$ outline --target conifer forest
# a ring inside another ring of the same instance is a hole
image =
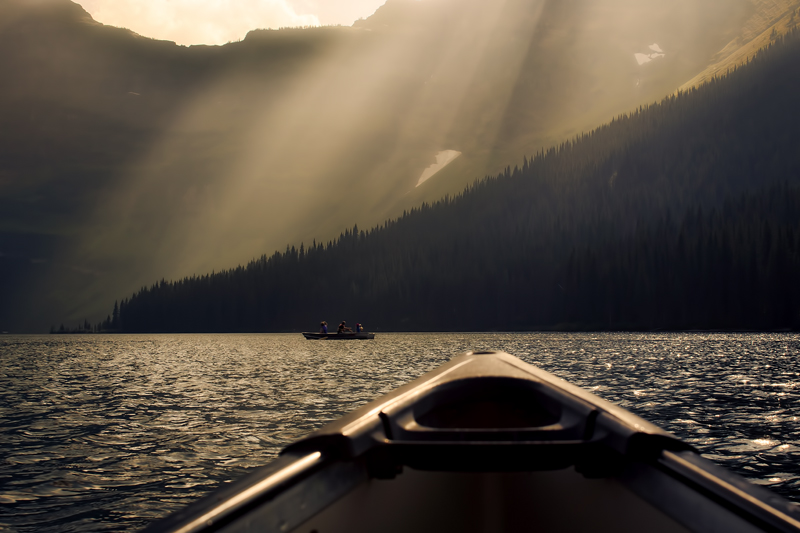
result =
[[[800,326],[800,34],[797,30],[776,40],[746,64],[695,89],[668,96],[660,102],[619,117],[593,131],[527,157],[522,165],[477,181],[457,195],[422,205],[376,227],[345,229],[336,241],[299,243],[230,270],[169,281],[164,279],[116,303],[112,314],[95,329],[128,332],[258,332],[316,330],[320,320],[363,322],[369,331],[603,330],[799,330]]]

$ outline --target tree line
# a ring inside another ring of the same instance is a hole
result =
[[[777,39],[745,65],[696,88],[615,118],[609,124],[526,158],[521,166],[477,181],[460,193],[416,208],[369,230],[347,229],[334,241],[295,246],[226,271],[155,283],[120,301],[100,329],[130,332],[237,332],[313,330],[319,321],[359,320],[371,330],[687,329],[800,329],[800,290],[793,274],[800,271],[800,99],[796,98],[800,80],[800,33],[796,30]]]

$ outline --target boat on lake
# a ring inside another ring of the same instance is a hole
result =
[[[331,333],[324,333],[302,332],[303,336],[307,339],[312,340],[366,340],[375,338],[375,334],[364,332],[353,332]]]
[[[467,352],[401,388],[360,408],[285,448],[278,459],[146,529],[161,533],[273,531],[316,532],[488,532],[521,531],[709,532],[800,531],[800,512],[795,504],[703,459],[693,447],[669,433],[623,409],[504,352]]]

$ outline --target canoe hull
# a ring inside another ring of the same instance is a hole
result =
[[[463,354],[415,381],[347,415],[285,449],[280,458],[238,482],[226,487],[148,529],[161,532],[330,531],[444,531],[491,532],[530,530],[545,531],[648,531],[669,533],[691,531],[800,531],[800,515],[791,503],[701,458],[691,446],[627,411],[509,355],[497,352]]]

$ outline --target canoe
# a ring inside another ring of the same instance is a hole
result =
[[[544,371],[503,352],[471,352],[454,358],[439,368],[328,425],[284,449],[278,459],[150,527],[146,531],[179,533],[221,531],[230,532],[260,531],[317,533],[340,532],[482,532],[525,531],[715,532],[800,531],[800,513],[792,503],[700,457],[692,447],[654,425]]]
[[[329,333],[325,334],[321,333],[303,332],[303,336],[307,339],[312,340],[359,340],[374,339],[375,334],[366,332],[352,333]]]

